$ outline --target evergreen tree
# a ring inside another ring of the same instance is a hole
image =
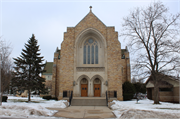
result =
[[[40,56],[40,53],[37,53],[40,51],[39,46],[38,44],[37,46],[37,41],[35,38],[34,34],[31,35],[33,36],[29,39],[27,44],[25,44],[25,49],[22,49],[21,55],[18,57],[13,59],[16,61],[14,62],[16,66],[14,67],[15,71],[14,73],[15,77],[12,79],[13,85],[14,86],[18,87],[18,89],[24,90],[28,90],[28,102],[32,100],[30,99],[31,91],[36,90],[40,91],[44,91],[45,89],[45,84],[42,82],[45,82],[45,79],[40,76],[40,72],[41,74],[43,71],[44,64],[42,63],[43,61],[43,57]]]
[[[133,99],[133,95],[135,94],[135,88],[133,84],[131,82],[127,81],[123,83],[123,99],[124,101]]]
[[[135,88],[135,95],[136,93],[135,97],[137,98],[138,93],[142,93],[145,94],[146,92],[146,84],[140,82],[137,82],[133,83],[133,84]]]

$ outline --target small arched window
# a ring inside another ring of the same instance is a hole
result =
[[[91,38],[87,40],[86,40],[84,44],[84,48],[83,59],[83,63],[86,64],[98,64],[98,45],[97,41]]]

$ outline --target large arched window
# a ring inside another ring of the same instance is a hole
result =
[[[98,64],[98,45],[97,41],[91,38],[87,40],[86,40],[84,44],[84,48],[83,61],[84,64]]]

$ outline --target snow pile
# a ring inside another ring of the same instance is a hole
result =
[[[6,101],[11,102],[17,102],[24,101],[28,101],[28,97],[18,97],[12,96],[8,96],[8,100]],[[40,98],[42,97],[36,96],[32,96],[31,99],[32,103],[34,101],[38,102],[42,102],[47,101],[47,100]]]
[[[50,116],[55,113],[53,112],[55,111],[50,111],[45,108],[40,106],[35,108],[30,107],[26,106],[11,105],[11,106],[9,105],[7,106],[3,106],[1,107],[2,111],[2,115],[5,116],[21,117],[36,116]]]
[[[57,112],[57,110],[50,110],[45,107],[56,108],[66,108],[66,105],[63,103],[68,101],[64,100],[56,101],[52,100],[48,101],[43,99],[39,97],[32,98],[31,102],[32,101],[36,101],[36,103],[32,102],[28,103],[24,102],[19,102],[16,100],[27,100],[27,98],[15,97],[8,97],[8,101],[2,103],[2,106],[0,106],[0,115],[3,116],[21,117],[35,117],[44,116],[48,117],[54,115],[55,112]]]
[[[53,107],[56,108],[66,108],[66,105],[63,103],[68,101],[67,100],[62,100],[58,101],[54,103],[53,102]]]
[[[136,118],[140,119],[149,118],[164,118],[169,119],[176,118],[180,118],[180,115],[177,115],[169,113],[160,112],[154,111],[143,110],[135,109],[137,110],[133,109],[131,109],[129,110],[124,112],[120,117],[121,118],[126,118],[130,119],[131,118],[136,119]]]
[[[180,104],[176,104],[163,102],[162,101],[160,105],[153,104],[153,101],[151,100],[146,99],[144,100],[140,100],[138,104],[136,101],[137,100],[127,101],[113,101],[115,104],[110,107],[114,110],[113,112],[116,116],[118,118],[165,118],[163,117],[170,118],[180,118]]]

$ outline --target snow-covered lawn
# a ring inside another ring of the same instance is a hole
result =
[[[56,101],[54,100],[45,100],[40,97],[31,97],[31,103],[27,103],[28,98],[16,97],[12,96],[8,96],[8,98],[7,102],[4,102],[3,101],[2,106],[0,106],[0,117],[4,117],[8,116],[15,117],[40,117],[38,116],[45,117],[50,117],[58,110],[50,110],[45,107],[60,108],[66,108],[66,105],[62,102],[68,102],[65,100]]]
[[[152,100],[144,99],[145,100],[140,100],[137,104],[136,100],[126,101],[113,101],[115,104],[111,106],[112,109],[117,118],[180,118],[180,104],[176,104],[163,102],[159,102],[162,104],[158,105],[154,105]],[[66,108],[66,105],[62,102],[67,102],[66,100],[62,100],[58,101],[50,100],[48,101],[43,99],[39,97],[32,97],[31,99],[32,103],[29,103],[25,102],[29,99],[18,97],[8,96],[8,101],[2,103],[2,106],[0,106],[0,117],[18,117],[33,118],[37,117],[46,118],[46,117],[51,118],[57,118],[55,117],[51,117],[58,111],[56,110],[50,110],[45,107],[56,108]]]
[[[126,101],[113,101],[115,104],[110,107],[114,110],[113,112],[116,116],[118,118],[180,118],[180,104],[176,104],[164,102],[159,102],[162,104],[156,105],[155,103],[154,105],[152,100],[144,99],[145,100],[140,100],[137,104],[136,100]]]

